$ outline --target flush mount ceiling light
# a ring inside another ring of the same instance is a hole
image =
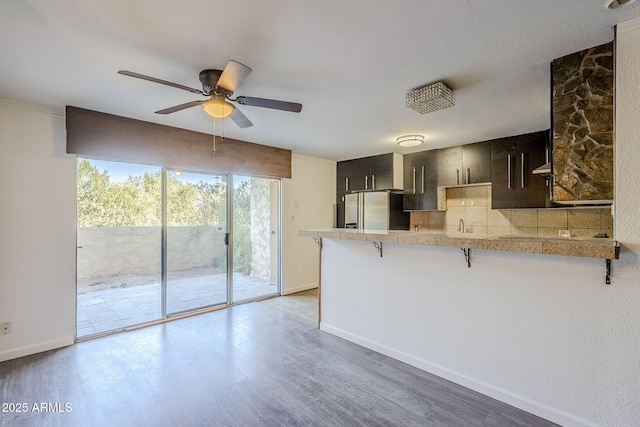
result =
[[[455,104],[455,93],[442,82],[437,82],[432,84],[422,87],[407,93],[406,96],[406,106],[413,109],[419,113],[423,114],[450,107]]]
[[[633,3],[637,0],[609,0],[605,3],[605,7],[609,9],[616,9]]]
[[[203,108],[206,113],[215,118],[224,118],[228,116],[232,113],[234,108],[233,105],[226,101],[223,96],[213,95],[211,99],[203,102],[202,105]]]
[[[402,147],[414,147],[420,145],[424,142],[424,138],[426,138],[422,135],[406,135],[396,138],[396,140],[398,145]]]

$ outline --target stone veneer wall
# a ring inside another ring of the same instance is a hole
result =
[[[614,140],[613,129],[614,107],[614,59],[613,42],[602,45],[553,60],[553,128],[554,132],[553,149],[553,201],[590,200],[613,200],[613,150]]]
[[[591,237],[597,233],[604,232],[613,237],[613,220],[610,207],[596,208],[572,208],[497,210],[491,209],[491,185],[451,188],[447,189],[447,210],[442,212],[415,211],[411,213],[411,231],[417,224],[421,231],[430,231],[457,232],[459,220],[463,219],[468,232],[475,233],[505,235],[521,235],[545,237],[558,237],[558,230],[569,230],[572,236],[581,237]]]

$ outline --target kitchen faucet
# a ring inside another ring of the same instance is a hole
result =
[[[464,233],[466,232],[464,221],[465,220],[461,219],[459,220],[458,231]]]

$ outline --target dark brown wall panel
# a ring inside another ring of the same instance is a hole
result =
[[[67,153],[87,156],[108,160],[144,163],[178,168],[273,177],[291,178],[291,151],[228,138],[216,139],[216,152],[212,152],[213,136],[206,134],[152,123],[69,106],[66,106]]]

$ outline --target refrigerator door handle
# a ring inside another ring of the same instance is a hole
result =
[[[357,228],[360,230],[364,229],[364,193],[359,193],[358,196],[358,201],[357,222]]]

